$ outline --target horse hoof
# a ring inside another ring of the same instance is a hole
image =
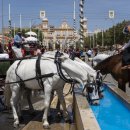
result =
[[[43,128],[46,129],[50,129],[50,126],[48,125],[43,125]]]
[[[101,99],[105,96],[102,94],[99,95],[100,99]]]
[[[71,124],[72,122],[72,120],[70,119],[66,120],[65,121],[65,122]]]
[[[14,121],[14,126],[13,124],[14,128],[18,128],[19,127],[19,123],[15,122]]]
[[[99,101],[97,100],[98,101],[93,101],[92,104],[93,105],[97,106],[100,105]]]

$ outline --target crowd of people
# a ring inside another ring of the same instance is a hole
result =
[[[24,44],[24,38],[23,40],[21,32],[18,32],[15,36],[13,40],[13,42],[8,41],[10,42],[5,46],[7,47],[3,47],[1,43],[0,44],[0,52],[1,54],[5,52],[8,54],[10,59],[14,58],[14,52],[15,54],[15,58],[18,57],[18,58],[20,57],[24,57],[28,55],[35,56],[41,54],[42,54],[46,51],[52,50],[52,47],[51,49],[45,48],[47,47],[39,44],[34,44],[28,43],[30,44]],[[75,48],[71,47],[67,49],[62,50],[66,53],[67,53],[73,57],[77,57],[83,59],[83,61],[86,54],[89,58],[93,55],[96,55],[97,51],[98,50],[93,49],[93,50],[89,48],[85,47],[84,49],[78,49],[80,48],[73,49]]]
[[[0,42],[0,54],[4,53],[5,51],[9,56],[9,58],[13,58],[13,53],[18,51],[20,56],[15,56],[18,57],[25,57],[27,55],[31,55],[35,56],[41,54],[45,53],[43,52],[50,50],[48,49],[44,46],[39,44],[32,44],[24,45],[23,42],[24,39],[22,38],[22,34],[23,33],[19,32],[15,35],[13,43],[11,42],[10,42],[5,46],[7,47],[3,47],[3,46]],[[64,49],[64,52],[67,53],[73,57],[70,58],[76,57],[80,58],[84,60],[84,57],[87,56],[89,60],[92,56],[96,56],[99,50],[97,49],[99,48],[94,48],[92,49],[88,47],[86,47],[82,49],[77,48],[75,49],[72,47],[71,47],[67,49]],[[128,43],[123,46],[125,47],[123,47],[118,51],[123,54],[122,60],[122,64],[124,68],[129,65],[130,65],[130,55],[129,57],[130,51],[130,40]],[[128,24],[128,25],[124,27],[123,32],[125,34],[129,34],[130,32],[130,24]],[[15,54],[17,54],[16,52]]]
[[[2,43],[0,43],[0,54],[4,54],[4,53],[8,54],[10,59],[14,58],[19,57],[17,58],[22,57],[24,57],[28,55],[30,55],[35,56],[39,54],[43,54],[46,49],[46,47],[44,47],[44,46],[37,43],[32,43],[34,42],[27,44],[26,43],[25,45],[24,40],[22,36],[21,32],[18,32],[13,39],[13,43],[12,41],[7,42],[9,43],[7,44],[2,45]],[[15,57],[14,56],[15,53]]]

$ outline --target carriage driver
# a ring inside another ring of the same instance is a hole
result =
[[[130,69],[130,41],[129,39],[128,43],[125,44],[120,50],[122,53],[122,69]],[[128,24],[128,25],[124,27],[123,32],[125,34],[130,34],[130,24]]]
[[[22,37],[22,33],[20,32],[19,32],[15,35],[14,40],[14,44],[12,48],[17,58],[23,57],[22,56],[21,48],[22,44],[22,39],[23,41]]]
[[[21,32],[19,32],[15,35],[14,40],[14,46],[18,48],[22,47],[21,46],[22,41],[22,37]]]

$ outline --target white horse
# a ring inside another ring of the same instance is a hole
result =
[[[8,105],[10,101],[13,112],[14,120],[14,127],[18,127],[19,123],[18,115],[17,110],[19,100],[20,102],[21,89],[24,89],[20,86],[19,81],[22,80],[20,79],[25,80],[35,77],[36,75],[35,69],[36,59],[27,59],[29,60],[24,60],[20,62],[18,61],[16,61],[12,64],[7,72],[6,81],[6,83],[12,83],[10,84],[6,84],[5,89],[6,106],[7,105]],[[54,62],[54,60],[47,58],[46,59],[44,58],[45,59],[40,61],[41,73],[43,75],[49,74],[53,74],[53,76],[49,77],[42,78],[42,80],[44,87],[44,112],[42,120],[43,120],[43,127],[48,128],[49,126],[48,120],[47,119],[47,115],[49,107],[51,94],[52,90],[56,90],[58,96],[63,108],[63,113],[67,120],[69,118],[66,107],[65,102],[63,95],[63,87],[65,82],[59,77],[56,66]],[[63,71],[64,75],[67,76],[69,75],[71,78],[77,81],[84,86],[85,85],[86,85],[88,78],[88,74],[81,66],[70,59],[68,57],[62,56],[61,58],[62,62],[61,64]],[[24,87],[34,90],[38,89],[42,89],[39,85],[37,80],[35,79],[34,79],[24,82],[25,86]]]
[[[74,61],[76,61],[74,62],[78,64],[88,73],[89,77],[93,78],[88,81],[92,84],[91,85],[85,86],[84,87],[86,88],[83,88],[83,93],[85,92],[84,90],[88,91],[86,92],[88,93],[86,93],[90,103],[93,105],[98,105],[99,103],[99,98],[101,98],[103,96],[100,90],[101,86],[102,85],[96,86],[97,85],[92,85],[93,81],[94,82],[96,83],[97,77],[97,72],[91,67],[83,61],[80,59],[76,57]],[[56,51],[47,51],[49,52],[45,52],[42,56],[41,59],[43,59],[43,60],[47,58],[49,58],[54,61],[55,59],[55,57]],[[29,105],[30,110],[32,111],[34,110],[33,107],[31,100],[30,94],[31,94],[29,90],[27,94],[28,95],[27,98]],[[64,55],[69,58],[69,55],[65,53],[61,53]],[[63,87],[65,84],[64,80],[63,83],[64,81],[63,85],[64,83]],[[100,74],[99,77],[100,79]],[[97,90],[98,88],[98,92]]]
[[[82,67],[83,70],[87,72],[91,81],[89,81],[89,82],[97,84],[96,86],[94,85],[89,85],[89,87],[88,86],[86,88],[86,85],[84,89],[83,87],[83,90],[88,89],[90,87],[90,88],[94,90],[92,92],[91,90],[91,94],[89,89],[88,91],[89,91],[88,95],[90,99],[90,103],[94,105],[97,104],[99,104],[99,100],[95,100],[103,97],[102,91],[101,93],[102,90],[101,85],[102,80],[101,82],[101,79],[102,75],[91,67],[91,66],[86,63],[77,57],[75,57],[74,60],[74,62]],[[53,59],[55,58],[55,55],[56,51],[49,51],[45,53],[41,56],[43,57],[41,58],[46,57]],[[62,54],[69,58],[69,55],[65,53]],[[95,90],[99,89],[98,90],[98,91]]]

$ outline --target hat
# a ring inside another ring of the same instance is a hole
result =
[[[129,34],[130,32],[130,24],[128,24],[128,25],[124,27],[123,32],[125,34]]]

